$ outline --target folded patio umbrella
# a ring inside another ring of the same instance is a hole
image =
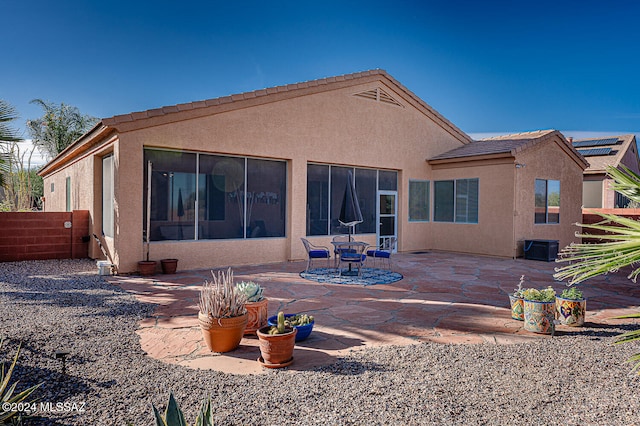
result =
[[[350,170],[348,174],[347,182],[341,208],[339,219],[340,224],[349,228],[349,238],[351,241],[351,232],[353,227],[358,224],[363,222],[363,219],[356,191],[353,176]]]

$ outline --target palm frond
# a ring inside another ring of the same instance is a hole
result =
[[[631,200],[636,202],[640,202],[640,175],[631,170],[624,165],[620,165],[620,169],[612,166],[607,166],[607,172],[615,181],[610,185],[613,190],[625,196]]]
[[[560,253],[556,262],[570,264],[555,269],[554,278],[558,280],[568,279],[570,285],[579,283],[589,278],[608,273],[617,271],[621,268],[634,265],[640,261],[640,222],[635,220],[611,214],[597,212],[604,220],[595,224],[578,224],[584,230],[597,230],[605,234],[576,233],[577,237],[582,238],[605,239],[601,243],[574,243],[564,248]],[[627,277],[635,281],[640,272],[640,267],[636,267]]]

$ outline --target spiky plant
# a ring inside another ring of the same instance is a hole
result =
[[[20,416],[21,412],[5,410],[5,407],[9,407],[13,404],[20,403],[25,403],[30,396],[41,384],[35,385],[21,392],[14,394],[18,382],[9,385],[10,380],[18,359],[21,349],[21,343],[17,350],[12,363],[6,373],[4,363],[0,369],[0,424],[4,424]],[[0,349],[1,347],[4,339],[0,339]],[[32,405],[29,403],[25,405]]]
[[[244,293],[237,291],[233,283],[233,272],[230,267],[226,273],[218,270],[217,274],[212,272],[213,281],[209,281],[205,280],[200,293],[199,306],[200,311],[211,318],[228,318],[240,316],[246,314],[246,296]]]
[[[156,426],[188,426],[185,420],[184,413],[180,408],[172,392],[171,392],[167,406],[164,415],[152,404],[153,413],[156,422]],[[211,410],[211,399],[209,396],[202,404],[197,417],[193,426],[214,426],[214,421],[213,414]]]
[[[569,285],[577,284],[592,277],[616,271],[623,267],[632,266],[632,271],[627,277],[635,282],[640,274],[640,221],[634,220],[616,215],[595,212],[604,219],[597,224],[577,224],[583,229],[599,231],[605,234],[576,233],[576,237],[598,239],[602,242],[594,243],[575,243],[564,248],[556,262],[569,264],[562,267],[557,268],[553,278],[560,280],[568,279]],[[614,179],[612,189],[626,196],[634,203],[640,203],[640,175],[623,166],[619,169],[609,166],[607,170],[608,175]],[[626,343],[640,340],[640,329],[619,335],[615,343]],[[640,353],[632,356],[628,361],[636,364],[633,369],[640,373]],[[620,318],[640,318],[640,313],[617,317]]]

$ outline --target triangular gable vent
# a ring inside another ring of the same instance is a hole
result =
[[[376,88],[368,91],[363,92],[353,95],[364,98],[398,106],[402,107],[403,105],[383,90],[380,88]]]

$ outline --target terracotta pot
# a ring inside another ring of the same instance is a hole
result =
[[[232,351],[238,347],[241,341],[248,318],[248,313],[237,317],[227,318],[212,318],[199,312],[198,317],[199,322],[205,342],[211,351],[220,353]]]
[[[561,324],[569,326],[581,326],[585,323],[586,305],[586,299],[579,299],[579,300],[556,297],[556,316]]]
[[[157,263],[156,261],[139,261],[138,264],[138,270],[141,276],[147,276],[155,274],[156,267]]]
[[[162,259],[161,261],[161,265],[163,274],[175,274],[177,269],[177,267],[178,259]]]
[[[551,334],[554,326],[556,301],[548,302],[532,301],[524,299],[524,330],[542,334]]]
[[[522,298],[516,297],[512,295],[509,295],[510,302],[511,308],[511,314],[512,318],[517,320],[524,321],[524,299]]]
[[[278,368],[290,365],[293,359],[293,352],[295,344],[295,337],[298,331],[294,328],[286,327],[287,333],[271,335],[267,333],[272,326],[266,326],[257,330],[261,355],[260,362],[267,367],[272,368]]]
[[[256,302],[247,302],[245,305],[248,315],[248,321],[245,330],[244,334],[255,334],[258,329],[267,325],[268,309],[268,301],[265,297],[263,300]]]

